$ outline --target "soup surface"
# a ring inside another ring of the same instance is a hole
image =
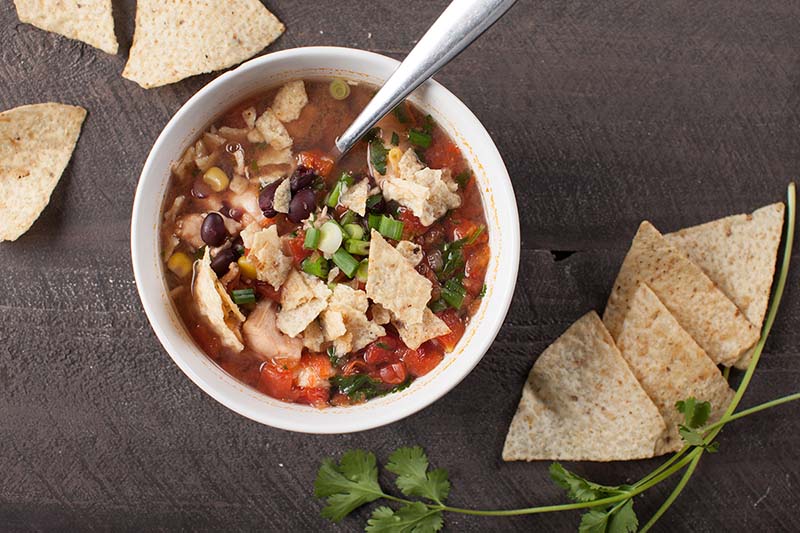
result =
[[[279,400],[318,406],[355,404],[408,387],[414,379],[431,371],[454,349],[485,292],[484,279],[490,255],[480,194],[468,164],[447,134],[431,118],[409,103],[403,102],[338,163],[327,155],[335,140],[373,96],[375,87],[338,80],[296,80],[245,101],[220,116],[174,164],[161,227],[161,242],[170,294],[188,330],[207,355],[236,379]]]

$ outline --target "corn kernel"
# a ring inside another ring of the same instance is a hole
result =
[[[238,266],[241,274],[245,277],[251,279],[257,279],[257,272],[255,267],[245,256],[241,256],[237,261]]]
[[[223,192],[228,186],[230,181],[225,171],[220,168],[215,166],[210,168],[204,173],[203,180],[214,192]]]
[[[184,253],[180,252],[176,252],[167,260],[167,268],[177,276],[180,278],[187,278],[192,272],[193,261]]]
[[[403,154],[399,147],[394,147],[389,150],[388,155],[388,161],[396,173],[398,170],[399,161]]]

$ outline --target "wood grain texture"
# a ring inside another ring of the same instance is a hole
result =
[[[150,147],[169,117],[214,74],[147,91],[120,77],[133,32],[134,1],[114,2],[121,55],[111,57],[90,47],[19,23],[11,2],[0,3],[0,109],[50,100],[85,106],[89,112],[75,155],[41,218],[21,240],[0,246],[0,531],[116,530],[360,531],[368,510],[334,527],[318,517],[321,505],[310,493],[319,460],[354,446],[374,449],[382,460],[399,444],[422,444],[436,465],[449,468],[454,485],[452,504],[496,508],[562,502],[562,493],[547,480],[547,464],[503,464],[499,458],[504,436],[533,358],[583,313],[602,308],[631,237],[645,216],[664,232],[728,214],[745,212],[782,198],[788,180],[800,174],[800,4],[795,0],[643,0],[520,2],[509,15],[436,77],[473,109],[493,136],[515,182],[524,238],[519,282],[506,324],[483,361],[462,384],[434,405],[391,427],[345,436],[305,436],[262,427],[225,409],[195,387],[168,358],[149,328],[136,294],[129,258],[129,220],[135,183]],[[800,531],[800,415],[793,404],[732,425],[721,434],[722,453],[705,457],[686,491],[659,524],[658,531]],[[325,44],[364,48],[401,58],[447,2],[276,2],[266,2],[289,28],[270,50]],[[745,400],[746,406],[797,390],[800,379],[800,266],[796,266],[762,365]],[[577,512],[505,519],[447,516],[450,531],[575,531]],[[594,479],[617,483],[633,480],[658,464],[656,460],[630,463],[568,465]],[[649,517],[671,488],[661,486],[635,502],[641,517]],[[550,250],[577,252],[556,262]]]

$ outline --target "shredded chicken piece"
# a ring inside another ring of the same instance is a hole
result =
[[[205,244],[201,237],[201,228],[204,217],[198,213],[194,213],[180,216],[175,223],[175,235],[194,248],[199,249]]]
[[[269,300],[261,300],[249,315],[243,326],[243,332],[246,346],[260,356],[267,360],[284,360],[299,361],[303,347],[303,342],[300,337],[294,338],[288,336],[279,331],[276,324],[276,304]]]

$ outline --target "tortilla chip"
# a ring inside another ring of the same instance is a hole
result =
[[[422,322],[416,324],[406,325],[400,322],[392,322],[401,338],[408,348],[416,349],[423,343],[431,339],[452,333],[450,329],[445,322],[433,313],[427,306],[424,311]]]
[[[281,294],[281,310],[278,315],[277,324],[280,330],[291,337],[295,337],[306,329],[320,314],[326,308],[331,292],[319,278],[292,270],[287,279]]]
[[[291,200],[290,179],[285,179],[275,190],[273,198],[273,209],[279,213],[288,213]]]
[[[256,121],[256,127],[266,142],[277,151],[282,151],[291,148],[293,144],[293,140],[284,126],[271,108],[267,108]]]
[[[248,59],[262,50],[280,36],[285,29],[282,23],[257,0],[229,0],[224,2],[209,0],[137,0],[136,27],[128,61],[122,76],[133,81],[147,89],[176,82],[190,76],[224,69]]]
[[[280,88],[273,101],[272,107],[279,120],[284,123],[291,122],[299,118],[302,110],[308,102],[307,94],[302,80],[296,80],[287,83]]]
[[[431,296],[432,285],[429,280],[417,272],[401,253],[393,247],[376,231],[372,229],[368,263],[368,275],[366,287],[366,293],[369,298],[392,312],[397,319],[407,325],[420,323],[423,319],[423,313]]]
[[[244,346],[242,341],[241,324],[245,321],[245,317],[240,311],[218,279],[211,266],[210,251],[207,247],[203,258],[196,262],[193,284],[193,295],[198,311],[218,337],[223,345],[238,352],[243,350]]]
[[[640,284],[633,296],[629,309],[624,318],[617,344],[620,352],[644,390],[657,407],[665,421],[667,428],[655,451],[659,455],[679,450],[683,443],[678,432],[678,425],[684,422],[684,417],[675,407],[676,402],[690,397],[709,402],[712,407],[709,423],[719,420],[730,402],[734,393],[716,365],[676,320],[646,284]]]
[[[343,323],[346,328],[346,334],[352,335],[351,351],[358,351],[381,336],[385,335],[385,329],[380,325],[368,319],[366,313],[368,306],[368,300],[365,292],[361,290],[356,290],[344,284],[336,284],[328,308],[324,314],[337,313],[342,317]]]
[[[639,282],[646,283],[669,310],[679,323],[706,352],[715,363],[730,366],[758,340],[759,332],[743,315],[739,310],[685,253],[672,245],[646,220],[641,225],[624,260],[608,302],[603,319],[613,338],[619,338],[623,320]]]
[[[240,233],[247,252],[246,256],[256,269],[258,280],[268,282],[276,291],[286,281],[292,266],[291,258],[283,254],[281,242],[277,232],[277,226],[273,225],[262,229],[259,223],[253,222]]]
[[[784,216],[784,203],[777,203],[762,208],[749,215],[734,215],[665,235],[667,241],[686,252],[694,263],[698,265],[711,280],[715,282],[756,328],[761,329],[768,304],[782,231]],[[748,350],[736,363],[737,368],[746,368],[752,356],[752,350]]]
[[[7,240],[14,241],[29,229],[47,205],[51,195],[70,159],[78,139],[86,112],[83,108],[55,103],[45,103],[19,107],[0,113],[0,242]]]
[[[366,215],[366,205],[370,189],[368,179],[363,179],[353,186],[349,186],[340,194],[339,203],[340,205],[347,208],[363,217]]]
[[[412,266],[416,267],[422,260],[424,256],[421,246],[413,242],[404,240],[398,242],[396,246],[397,251],[401,253]]]
[[[658,410],[638,383],[614,344],[613,340],[596,313],[590,312],[579,320],[538,357],[524,386],[519,406],[510,426],[503,451],[503,460],[584,460],[599,461],[628,460],[652,457],[658,439],[667,428]]]
[[[71,39],[79,40],[110,54],[116,54],[118,50],[118,45],[115,34],[111,0],[15,0],[16,9],[21,22],[30,24],[44,30],[60,34]]]

